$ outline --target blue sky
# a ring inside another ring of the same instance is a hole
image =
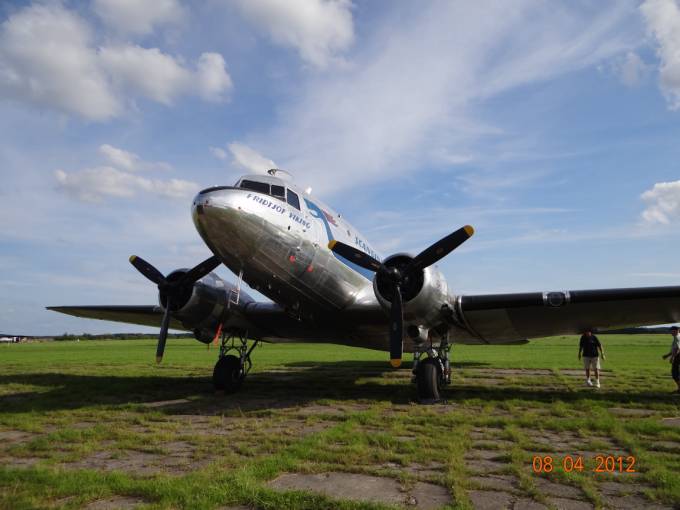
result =
[[[565,2],[376,2],[313,0],[156,1],[94,0],[90,2],[1,2],[0,14],[0,333],[47,334],[143,330],[138,327],[75,319],[43,310],[46,305],[155,304],[156,290],[128,264],[129,254],[139,254],[165,271],[191,266],[210,255],[190,221],[191,196],[202,187],[233,182],[242,174],[260,171],[272,163],[293,173],[297,182],[343,213],[383,254],[419,250],[467,222],[476,228],[475,237],[439,264],[456,294],[680,284],[677,238],[680,221],[680,8],[676,0]]]

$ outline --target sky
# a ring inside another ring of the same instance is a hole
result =
[[[454,294],[466,294],[668,285],[680,285],[680,18],[678,0],[380,2],[340,0],[169,0],[15,1],[0,1],[0,333],[35,335],[152,331],[148,328],[68,317],[43,309],[49,305],[156,304],[158,291],[127,262],[131,253],[144,257],[165,272],[194,265],[210,255],[191,222],[190,205],[195,192],[210,185],[235,183],[239,176],[276,166],[291,172],[296,182],[341,212],[384,255],[402,251],[415,253],[464,224],[475,226],[475,237],[438,264]],[[223,266],[217,273],[231,281],[235,277]]]

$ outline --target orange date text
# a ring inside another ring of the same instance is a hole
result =
[[[532,461],[532,471],[535,473],[550,473],[557,469],[561,469],[565,472],[579,472],[590,471],[598,473],[610,473],[614,472],[625,473],[631,473],[636,472],[635,465],[637,459],[633,456],[619,456],[607,455],[601,454],[585,460],[581,455],[575,455],[553,456],[549,455],[541,456],[533,456]]]

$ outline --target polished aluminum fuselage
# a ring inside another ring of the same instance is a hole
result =
[[[372,288],[372,273],[340,260],[328,247],[329,240],[336,239],[374,252],[364,237],[337,213],[316,199],[300,194],[301,211],[277,198],[250,190],[233,187],[218,187],[198,195],[193,202],[193,216],[197,229],[208,246],[237,275],[242,272],[244,281],[273,301],[296,313],[302,318],[324,311],[343,309],[355,303],[376,302]]]
[[[252,287],[286,309],[290,315],[304,321],[326,321],[338,316],[338,312],[344,311],[361,315],[362,311],[388,309],[390,303],[376,297],[373,284],[374,274],[337,255],[328,248],[329,241],[338,240],[380,258],[365,237],[361,234],[338,213],[314,197],[300,192],[288,182],[266,176],[268,181],[286,186],[300,195],[300,210],[278,198],[239,187],[218,186],[199,193],[194,200],[192,210],[194,222],[198,231],[211,250],[220,257],[227,267]],[[430,327],[439,319],[438,308],[425,309],[425,305],[433,302],[423,300],[432,296],[417,296],[406,309],[405,318],[411,324]],[[365,329],[358,335],[370,344],[386,342],[386,315],[382,313],[377,321],[360,321]],[[426,268],[425,275],[428,292],[436,294],[441,304],[448,302],[447,287],[444,278],[435,268]]]

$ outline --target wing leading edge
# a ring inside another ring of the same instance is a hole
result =
[[[69,315],[79,317],[147,326],[159,328],[160,326],[163,314],[163,309],[158,306],[148,305],[88,305],[86,306],[55,306],[47,307],[47,309]],[[189,331],[177,319],[171,319],[170,324],[170,329]]]
[[[489,343],[506,343],[518,340],[565,334],[578,334],[587,328],[610,329],[634,326],[660,324],[680,321],[680,286],[607,289],[480,295],[463,295],[456,299],[456,311],[467,329],[482,340]]]

